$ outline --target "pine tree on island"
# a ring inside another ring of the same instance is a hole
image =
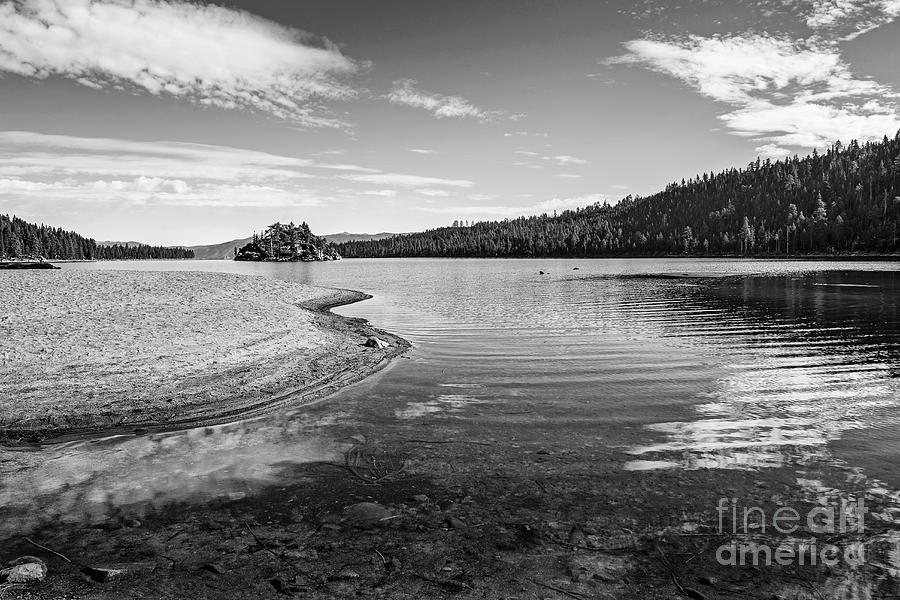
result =
[[[267,227],[261,235],[254,232],[252,241],[239,249],[235,249],[235,261],[266,261],[287,262],[302,261],[306,262],[342,259],[334,245],[328,242],[323,238],[314,235],[306,222],[302,222],[299,226],[290,221],[287,225],[277,222]]]

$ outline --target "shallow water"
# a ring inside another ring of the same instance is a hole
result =
[[[328,411],[286,411],[257,420],[185,432],[72,443],[29,453],[0,451],[0,515],[9,531],[55,519],[102,519],[122,507],[244,496],[285,476],[284,464],[337,459],[346,445],[321,435],[317,427],[342,418],[341,401],[363,398],[372,405],[372,419],[439,420],[451,428],[478,427],[489,432],[492,423],[520,414],[524,431],[532,421],[596,432],[598,441],[611,429],[627,430],[624,469],[762,469],[824,461],[870,472],[873,487],[900,488],[900,473],[889,465],[899,452],[900,398],[900,281],[896,263],[688,260],[420,260],[348,260],[335,263],[237,263],[229,261],[177,261],[67,264],[68,269],[210,270],[254,274],[316,285],[352,288],[375,295],[371,300],[337,309],[341,314],[361,316],[412,341],[413,351],[386,371],[331,398]]]

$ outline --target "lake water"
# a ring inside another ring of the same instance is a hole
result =
[[[625,454],[622,470],[695,469],[768,469],[819,461],[853,468],[884,493],[900,488],[900,389],[900,278],[897,263],[694,260],[349,260],[333,263],[239,263],[228,261],[125,262],[65,264],[65,269],[201,270],[245,273],[316,285],[357,289],[374,295],[371,300],[337,309],[340,314],[360,316],[413,342],[413,351],[381,374],[341,392],[318,411],[288,410],[252,421],[182,432],[67,443],[35,452],[0,451],[0,514],[8,531],[53,520],[101,519],[121,507],[244,496],[276,482],[282,463],[339,459],[347,444],[318,434],[318,427],[344,419],[381,423],[402,420],[445,429],[469,428],[491,437],[493,425],[519,418],[512,437],[533,431],[578,432],[580,437],[618,445]],[[343,412],[344,404],[365,398],[367,414]]]

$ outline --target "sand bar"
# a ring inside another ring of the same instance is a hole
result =
[[[0,438],[7,442],[40,440],[65,434],[137,428],[172,428],[226,421],[262,413],[282,405],[316,401],[342,386],[360,380],[409,347],[403,339],[371,328],[365,321],[336,316],[322,309],[368,298],[360,292],[315,287],[252,276],[191,272],[81,271],[77,270],[0,272]],[[386,351],[363,347],[363,341],[375,333],[392,344]]]

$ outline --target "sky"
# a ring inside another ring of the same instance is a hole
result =
[[[776,159],[824,148],[837,140],[875,140],[900,130],[900,0],[623,1],[581,0],[378,0],[255,0],[221,4],[152,0],[0,0],[0,213],[74,230],[95,239],[190,245],[216,243],[247,236],[273,222],[307,221],[315,233],[413,231],[467,221],[537,214],[652,193],[680,179],[747,164],[759,157]]]

